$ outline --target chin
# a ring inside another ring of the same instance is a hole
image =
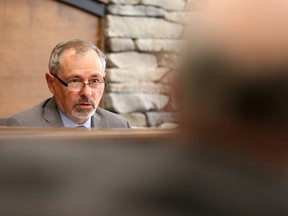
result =
[[[72,115],[76,118],[84,120],[86,120],[91,117],[92,117],[96,110],[97,109],[88,109],[74,110],[73,108],[72,113]]]

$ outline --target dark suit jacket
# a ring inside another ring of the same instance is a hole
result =
[[[63,124],[55,102],[54,98],[50,98],[28,110],[19,113],[6,119],[5,126],[29,127],[63,127]],[[121,117],[113,113],[97,107],[95,114],[91,117],[91,128],[129,128],[130,126],[128,121]]]

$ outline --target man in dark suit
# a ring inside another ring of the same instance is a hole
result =
[[[6,124],[8,126],[41,127],[75,127],[98,128],[129,128],[129,122],[117,115],[105,110],[98,108],[101,99],[105,88],[105,67],[106,63],[104,54],[93,44],[83,40],[76,39],[66,42],[59,43],[52,51],[49,63],[49,73],[46,73],[46,80],[50,91],[54,96],[29,110],[17,114],[7,119]]]

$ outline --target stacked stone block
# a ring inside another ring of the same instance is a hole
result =
[[[177,108],[171,94],[172,90],[171,81],[175,59],[183,44],[180,38],[183,28],[183,12],[186,2],[185,0],[111,0],[107,8],[107,14],[104,27],[105,51],[107,55],[108,65],[106,73],[108,83],[104,100],[105,108],[120,114],[125,118],[129,120],[133,127],[143,127],[147,128],[156,127],[177,127]]]

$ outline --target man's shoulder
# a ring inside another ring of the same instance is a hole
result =
[[[130,128],[130,125],[128,121],[119,115],[107,110],[101,108],[97,108],[96,112],[96,116],[100,117],[100,122],[101,120],[102,124],[109,128]]]
[[[33,107],[23,111],[15,114],[15,115],[8,117],[5,122],[5,125],[10,126],[32,126],[36,123],[34,122],[40,122],[40,120],[44,118],[43,117],[44,108],[51,99],[52,98],[49,98],[36,105]]]
[[[97,108],[96,113],[97,114],[102,118],[113,119],[115,119],[127,122],[128,121],[119,115],[107,110],[101,108]]]

